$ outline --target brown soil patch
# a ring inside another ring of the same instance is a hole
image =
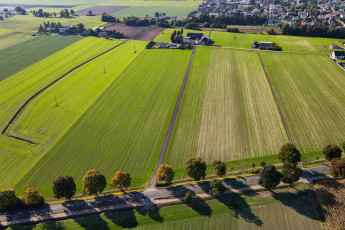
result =
[[[146,30],[135,39],[138,40],[145,41],[149,41],[153,40],[160,34],[165,30],[165,28],[157,27],[150,27]]]
[[[105,12],[107,14],[111,14],[124,9],[128,8],[128,6],[96,6],[88,8],[87,8],[80,10],[76,11],[76,14],[81,15],[87,15],[89,11],[90,10],[91,10],[93,15],[100,15]]]
[[[325,180],[315,183],[314,190],[325,217],[328,229],[345,229],[345,188],[344,181],[341,183],[335,180]]]
[[[132,38],[134,37],[144,29],[146,27],[138,27],[130,26],[126,26],[122,24],[118,24],[118,23],[106,28],[108,29],[106,30],[117,30],[115,31],[123,33],[126,38]]]

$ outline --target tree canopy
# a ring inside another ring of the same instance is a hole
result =
[[[19,202],[19,200],[15,193],[15,190],[11,189],[4,189],[0,191],[0,210],[8,210],[12,208],[16,207],[16,206]]]
[[[189,176],[195,180],[198,181],[202,178],[204,179],[206,176],[206,162],[202,160],[199,158],[190,158],[186,163],[186,171]]]
[[[333,159],[331,165],[330,170],[330,174],[336,179],[345,179],[345,158],[335,158],[337,159]]]
[[[31,185],[28,185],[25,187],[25,191],[23,196],[21,197],[25,204],[28,205],[36,205],[43,204],[44,202],[44,198],[42,194],[37,191],[39,190],[38,188]]]
[[[322,150],[325,157],[328,161],[330,161],[335,158],[340,158],[341,156],[342,151],[339,146],[332,144],[330,145],[328,145],[323,148],[323,150]]]
[[[212,188],[209,192],[214,194],[215,196],[219,196],[223,194],[226,190],[226,188],[222,183],[221,181],[214,179],[213,179],[210,184],[211,184],[211,188]]]
[[[122,170],[118,171],[117,171],[114,176],[110,183],[111,186],[115,188],[118,188],[122,190],[125,188],[126,189],[130,186],[131,182],[131,178],[129,173],[125,171],[120,171]]]
[[[277,187],[279,184],[281,180],[281,175],[272,164],[268,166],[264,166],[263,169],[258,173],[259,177],[258,182],[259,184],[267,189],[271,190]]]
[[[95,170],[89,170],[85,175],[82,180],[83,184],[82,191],[83,194],[91,195],[95,194],[94,195],[98,196],[98,193],[102,193],[107,184],[105,176],[99,172]]]
[[[282,181],[285,183],[289,184],[290,186],[294,183],[298,181],[302,174],[302,169],[295,164],[293,163],[287,162],[283,164],[282,171]]]
[[[216,175],[219,176],[224,176],[226,174],[226,170],[227,166],[226,165],[223,161],[219,160],[214,160],[212,166],[213,164],[213,169]]]
[[[289,143],[288,143],[284,145],[283,145],[278,154],[278,157],[280,161],[284,163],[284,162],[288,162],[296,164],[297,163],[301,161],[301,155],[299,151],[293,144]]]
[[[58,176],[53,182],[53,191],[55,195],[55,198],[60,199],[60,198],[64,198],[69,200],[75,195],[76,191],[76,185],[72,177],[70,176]]]
[[[159,166],[157,174],[158,180],[163,181],[164,181],[168,184],[170,184],[172,181],[174,177],[175,173],[173,168],[167,164],[163,164]]]

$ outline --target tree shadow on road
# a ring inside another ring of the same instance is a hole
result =
[[[203,216],[211,216],[212,214],[212,210],[210,206],[203,200],[199,197],[194,196],[191,202],[187,203],[186,204],[199,214]],[[191,192],[195,193],[193,191],[183,186],[179,186],[181,187],[167,188],[167,189],[171,194],[173,196],[176,198],[178,198],[182,201],[184,196],[187,192]]]
[[[150,198],[141,193],[133,193],[127,195],[135,202],[139,202],[144,204],[144,207],[139,207],[135,209],[137,212],[139,214],[143,216],[148,216],[152,219],[158,222],[162,222],[163,221],[163,217],[161,216],[159,212],[159,208],[156,204],[152,202]]]

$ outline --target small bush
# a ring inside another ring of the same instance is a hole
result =
[[[330,145],[328,145],[323,148],[323,153],[325,157],[328,161],[330,161],[335,158],[340,158],[341,156],[342,151],[339,146],[332,144]]]
[[[265,161],[261,161],[260,164],[261,168],[262,167],[266,165]]]
[[[253,162],[252,167],[255,168],[256,166],[255,162],[254,164]]]
[[[184,198],[184,202],[188,203],[192,201],[194,194],[192,191],[188,191],[187,193],[186,191]]]

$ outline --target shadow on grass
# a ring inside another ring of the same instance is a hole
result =
[[[138,223],[135,214],[134,210],[128,210],[126,211],[122,211],[114,212],[110,211],[104,212],[105,217],[112,221],[115,224],[120,226],[124,228],[133,228],[138,226]]]
[[[212,214],[212,210],[208,204],[205,201],[198,197],[194,197],[192,201],[185,204],[188,205],[190,207],[200,215],[205,216],[211,216]],[[182,200],[183,200],[184,193],[185,194],[190,191],[191,193],[192,191],[191,190],[185,187],[181,186],[180,187],[168,188],[167,189],[171,194],[173,196]]]
[[[316,199],[316,196],[313,190],[309,189],[305,190],[298,190],[297,193],[289,192],[281,192],[277,193],[273,191],[272,192],[272,197],[277,200],[281,202],[283,204],[293,209],[300,214],[314,220],[322,220],[324,219],[319,205]],[[331,200],[332,200],[332,196],[329,196]],[[328,193],[327,191],[324,192]],[[334,195],[333,198],[334,200]]]

